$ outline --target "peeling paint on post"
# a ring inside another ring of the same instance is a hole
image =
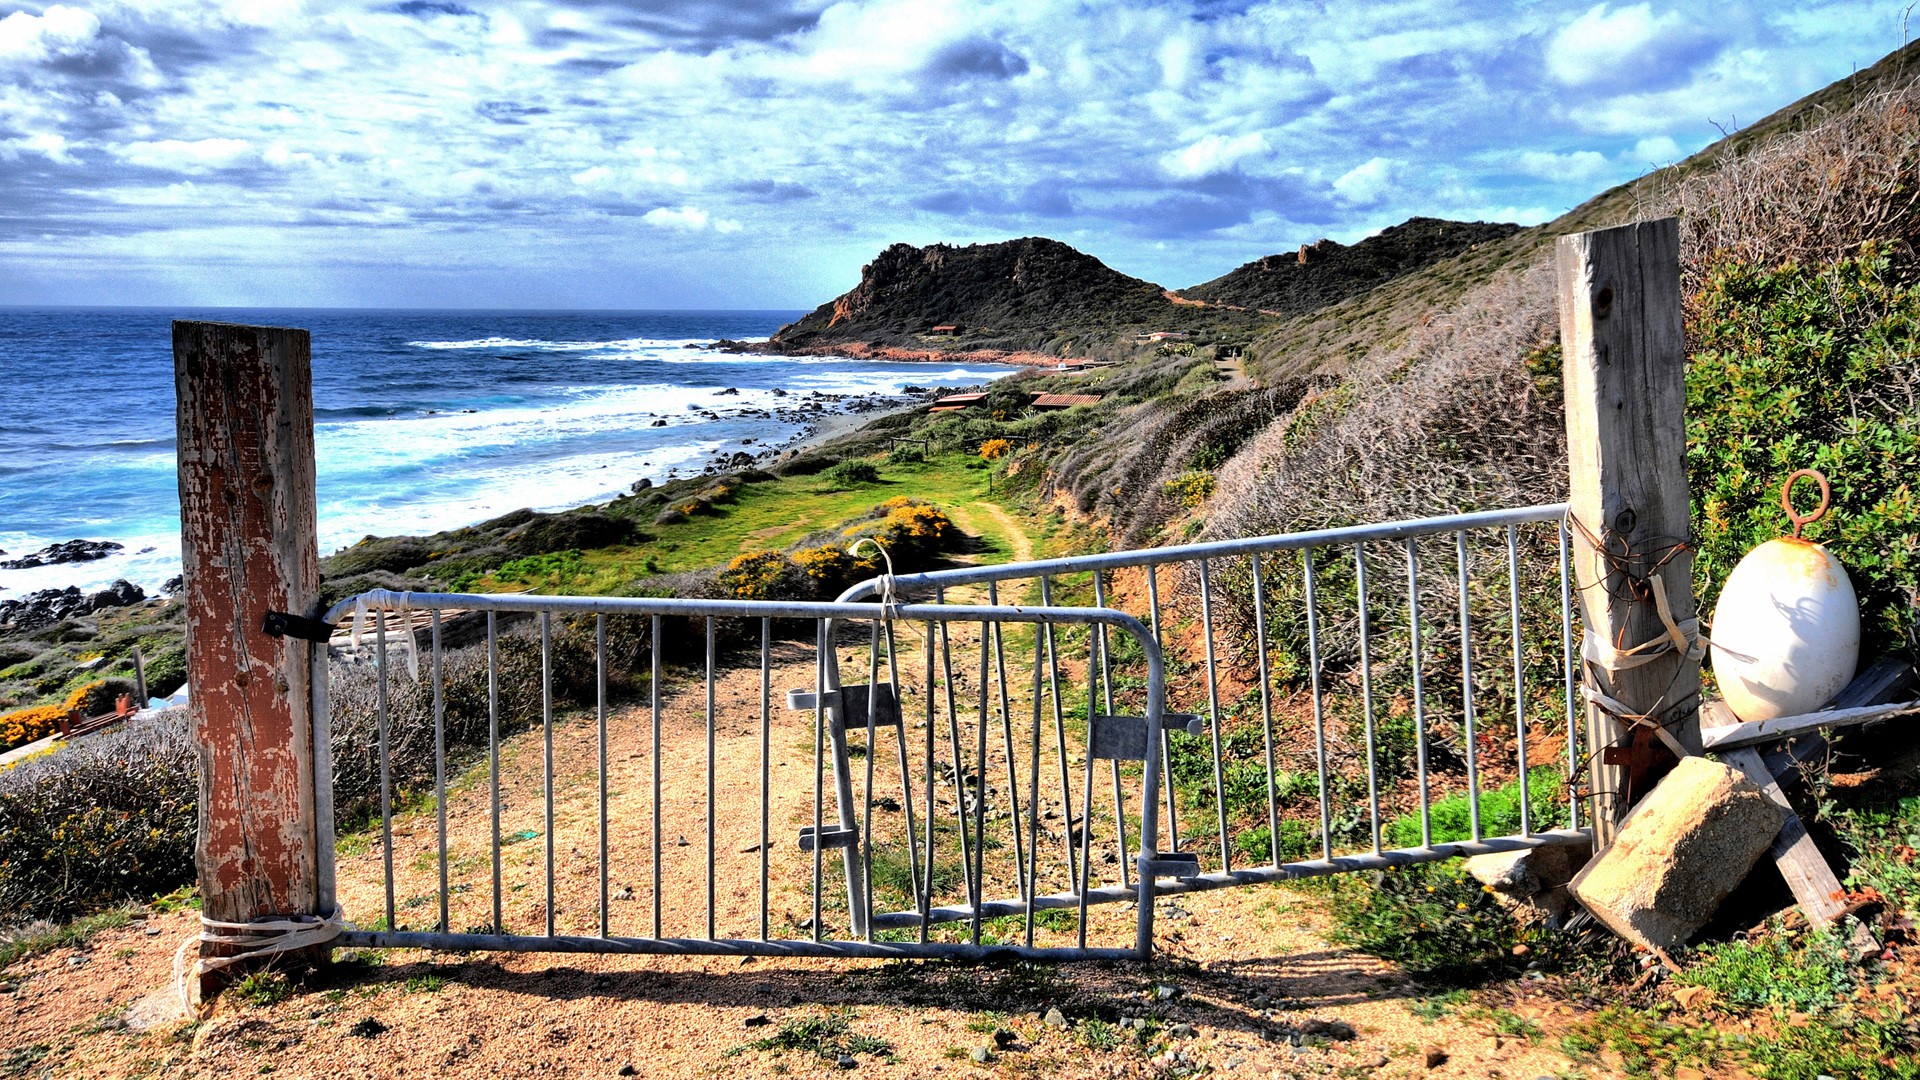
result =
[[[319,585],[309,333],[303,330],[175,321],[173,328],[177,397],[177,432],[190,712],[200,765],[199,821],[196,862],[206,918],[243,922],[267,916],[317,913],[310,645],[262,632],[263,617],[270,610],[317,616]],[[205,956],[219,947],[202,945]]]

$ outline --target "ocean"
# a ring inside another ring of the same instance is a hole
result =
[[[906,387],[979,384],[1015,369],[985,364],[920,364],[724,353],[693,348],[720,339],[763,340],[801,311],[499,312],[471,311],[84,309],[0,309],[0,547],[9,559],[75,538],[118,542],[124,550],[99,561],[0,572],[0,600],[51,586],[92,590],[124,577],[152,592],[180,570],[170,320],[178,318],[306,328],[312,333],[320,544],[323,555],[371,534],[427,533],[473,523],[522,507],[551,510],[604,500],[640,480],[696,471],[716,453],[783,443],[803,432],[801,421],[745,414],[789,406],[809,392],[851,395],[899,392]]]

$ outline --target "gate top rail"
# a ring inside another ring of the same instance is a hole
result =
[[[1132,615],[1111,608],[1019,605],[969,606],[906,604],[882,608],[866,603],[735,600],[682,598],[552,596],[528,594],[487,594],[435,593],[374,589],[343,599],[328,610],[323,620],[334,625],[358,608],[394,610],[448,608],[500,612],[614,615],[680,615],[693,617],[822,619],[867,621],[890,618],[905,621],[962,622],[1004,622],[1038,624],[1104,624],[1124,630],[1143,641],[1152,641],[1149,629]]]
[[[1071,556],[1023,562],[961,567],[894,576],[893,583],[896,590],[1000,581],[1015,577],[1038,577],[1345,544],[1404,539],[1484,528],[1563,520],[1570,504],[1558,503],[1527,507],[1507,508],[1427,518],[1160,547]],[[852,585],[839,599],[844,602],[868,598],[880,593],[879,577]]]

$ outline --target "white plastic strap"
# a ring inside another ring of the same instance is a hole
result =
[[[396,593],[385,590],[374,590],[356,596],[354,611],[350,629],[350,640],[355,647],[361,645],[361,635],[368,622],[369,610],[384,609],[396,614],[403,631],[402,638],[406,655],[406,668],[412,681],[419,683],[419,652],[410,616],[410,606],[404,593]],[[386,636],[390,641],[393,637],[393,628],[388,626]]]
[[[276,916],[245,923],[226,922],[201,916],[201,931],[188,936],[177,949],[174,964],[174,979],[182,1003],[189,1015],[194,1015],[193,985],[201,976],[243,962],[271,955],[300,950],[324,944],[335,939],[347,928],[338,908],[328,916]],[[187,951],[202,943],[212,943],[239,951],[233,956],[201,957],[188,964]]]
[[[1606,671],[1622,671],[1640,667],[1670,653],[1679,653],[1689,660],[1698,661],[1703,657],[1710,642],[1701,631],[1700,620],[1696,617],[1678,621],[1674,620],[1663,577],[1657,573],[1650,576],[1656,611],[1666,631],[1664,635],[1628,649],[1615,649],[1608,642],[1589,631],[1584,635],[1582,653],[1586,661]]]

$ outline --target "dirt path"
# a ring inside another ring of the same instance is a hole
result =
[[[1034,560],[1035,550],[1030,537],[1016,519],[1001,505],[993,502],[981,501],[971,505],[991,516],[1007,536],[1011,549],[1013,562],[1025,562]]]

